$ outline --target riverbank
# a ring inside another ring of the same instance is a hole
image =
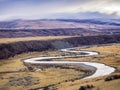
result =
[[[72,65],[79,66],[93,70],[95,73],[92,75],[85,78],[84,79],[88,78],[92,78],[100,76],[107,75],[115,71],[115,68],[111,67],[101,63],[89,62],[82,62],[68,61],[47,61],[49,60],[56,59],[67,58],[71,58],[75,57],[74,58],[78,57],[93,56],[98,55],[98,54],[97,52],[87,51],[77,51],[76,48],[72,48],[72,50],[68,48],[66,49],[62,49],[59,51],[73,53],[79,53],[77,52],[81,53],[78,55],[77,54],[74,56],[63,56],[49,57],[50,56],[46,57],[39,57],[27,59],[26,59],[22,62],[26,63],[35,64],[42,65],[46,66],[44,65],[52,65],[50,66],[57,65]]]
[[[9,81],[14,80],[14,81],[19,80],[16,78],[21,78],[26,79],[27,76],[30,76],[34,79],[30,79],[32,80],[36,80],[36,77],[39,81],[39,84],[37,84],[25,86],[19,85],[21,86],[15,85],[8,87],[6,86],[7,89],[12,90],[17,90],[19,89],[26,90],[38,88],[48,86],[48,85],[58,83],[57,85],[56,85],[50,89],[56,88],[58,90],[65,90],[63,89],[70,90],[80,90],[78,89],[82,86],[90,85],[94,85],[94,88],[99,88],[103,90],[106,90],[106,86],[109,90],[113,90],[113,88],[116,90],[120,90],[118,89],[119,87],[120,79],[116,79],[109,82],[103,80],[109,76],[118,74],[119,76],[120,72],[120,60],[120,45],[118,45],[114,44],[114,45],[100,46],[100,45],[97,47],[91,47],[85,48],[82,50],[95,51],[100,52],[100,55],[87,57],[69,58],[63,58],[58,60],[65,61],[75,61],[92,62],[96,62],[103,63],[110,66],[114,67],[118,70],[112,74],[105,76],[90,79],[82,80],[77,80],[81,78],[79,77],[85,74],[84,73],[80,73],[80,71],[78,71],[71,69],[63,68],[65,69],[55,68],[46,68],[45,70],[41,71],[31,72],[33,71],[28,71],[27,69],[21,61],[21,59],[28,58],[38,57],[49,56],[57,56],[61,54],[62,55],[68,55],[68,53],[61,53],[53,51],[36,52],[30,53],[26,53],[19,55],[16,56],[12,58],[9,58],[9,60],[1,60],[0,65],[0,78],[1,82],[0,84],[0,88],[4,87]],[[68,81],[71,79],[73,79],[75,78],[79,78],[72,81]],[[59,83],[61,81],[59,80],[66,82]],[[81,70],[86,70],[84,69],[83,69]],[[36,81],[34,81],[35,84]],[[71,68],[73,68],[72,66]]]
[[[83,62],[67,61],[52,61],[52,59],[56,59],[67,58],[71,58],[75,57],[74,58],[78,57],[93,56],[98,55],[98,52],[88,51],[83,51],[79,50],[79,51],[75,49],[78,48],[79,47],[76,47],[76,48],[72,48],[62,49],[58,51],[73,53],[75,54],[76,53],[76,55],[68,56],[64,56],[48,57],[39,57],[27,59],[23,60],[24,63],[36,64],[37,65],[43,66],[43,67],[48,65],[51,66],[60,65],[58,66],[69,65],[80,66],[85,68],[90,69],[94,72],[93,73],[88,75],[83,77],[82,80],[84,79],[93,78],[100,76],[108,75],[114,72],[116,69],[112,67],[108,66],[104,64],[92,62]],[[39,90],[43,90],[47,88],[49,89],[49,87],[54,87],[54,85],[50,85],[48,86],[47,86],[43,88],[37,89]],[[78,51],[79,53],[79,55],[77,55]]]
[[[80,90],[80,88],[86,88],[88,86],[92,86],[91,89],[96,90],[118,90],[120,89],[119,82],[120,84],[120,79],[117,79],[112,76],[118,76],[116,75],[120,76],[120,65],[119,67],[120,63],[120,44],[113,44],[111,45],[107,45],[99,46],[88,48],[84,48],[84,50],[96,51],[100,52],[100,55],[91,57],[89,57],[75,58],[77,59],[73,58],[69,59],[65,58],[66,59],[60,59],[63,61],[69,60],[70,61],[87,61],[96,62],[103,63],[105,64],[113,67],[116,68],[116,71],[113,73],[109,75],[101,76],[103,77],[98,77],[86,80],[77,80],[73,82],[62,83],[62,84],[55,86],[56,88],[57,86],[57,90]],[[109,77],[113,78],[112,80],[108,81],[106,81],[106,78],[111,78]],[[52,90],[51,88],[50,90]]]

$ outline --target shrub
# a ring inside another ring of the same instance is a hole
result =
[[[120,79],[120,75],[113,75],[111,76],[107,76],[109,77],[105,78],[105,81],[109,81],[117,79]]]
[[[84,86],[80,86],[79,90],[86,90],[94,88],[94,86],[92,85],[86,85]]]

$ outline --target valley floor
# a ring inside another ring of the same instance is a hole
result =
[[[65,61],[81,61],[98,62],[103,63],[105,64],[116,68],[116,71],[113,73],[112,74],[100,77],[92,78],[93,79],[80,80],[80,78],[85,77],[83,76],[91,74],[92,71],[82,67],[69,66],[57,67],[49,67],[51,68],[46,67],[38,70],[38,67],[40,66],[33,65],[33,66],[26,64],[22,62],[23,59],[28,58],[42,56],[51,56],[66,55],[70,53],[63,53],[55,51],[35,52],[26,53],[18,55],[12,58],[10,58],[7,60],[1,60],[0,63],[0,90],[26,90],[39,88],[44,87],[51,85],[50,90],[89,90],[87,89],[96,90],[120,90],[120,85],[119,87],[120,79],[120,44],[112,44],[110,45],[104,45],[94,46],[86,48],[80,48],[80,50],[87,50],[100,52],[100,54],[96,56],[85,57],[75,58],[66,58],[60,59],[58,60]],[[86,72],[90,72],[88,73],[86,75]]]

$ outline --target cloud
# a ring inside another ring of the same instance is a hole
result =
[[[87,12],[98,12],[108,14],[114,14],[120,17],[120,0],[0,0],[0,20],[11,19],[20,18],[29,19],[46,18],[51,15],[57,13],[70,13]]]

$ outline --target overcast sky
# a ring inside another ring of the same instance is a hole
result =
[[[108,14],[114,14],[120,17],[120,0],[0,0],[0,20],[15,19],[37,19],[46,18],[52,15],[52,14],[63,13],[70,13],[87,12],[98,12]]]

